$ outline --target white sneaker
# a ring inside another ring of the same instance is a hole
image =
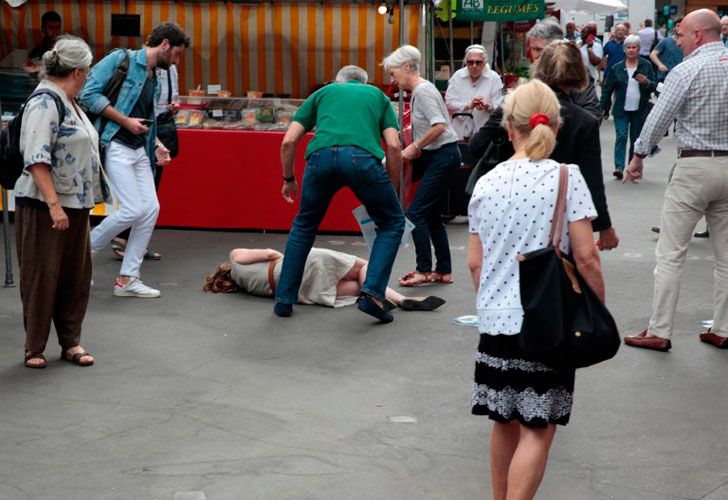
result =
[[[144,284],[140,279],[132,278],[126,285],[122,285],[117,279],[114,288],[114,296],[121,296],[145,298],[157,298],[161,296],[161,292]]]

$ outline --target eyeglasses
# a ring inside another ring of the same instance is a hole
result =
[[[466,63],[469,66],[480,66],[484,64],[484,61],[480,60],[467,60]]]

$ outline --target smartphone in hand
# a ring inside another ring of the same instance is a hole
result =
[[[150,119],[142,118],[138,118],[138,119],[144,126],[149,127],[152,125],[153,121]]]

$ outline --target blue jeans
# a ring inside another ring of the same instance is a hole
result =
[[[640,134],[646,117],[638,111],[626,111],[624,116],[618,117],[614,115],[614,124],[616,133],[616,137],[614,151],[614,157],[615,169],[621,171],[625,169],[625,155],[627,139],[629,137],[630,144],[629,155],[627,158],[627,162],[632,160],[634,144]]]
[[[288,237],[283,264],[276,290],[276,301],[289,304],[297,303],[306,260],[314,241],[319,226],[334,195],[343,187],[348,186],[360,200],[377,226],[377,236],[374,242],[365,281],[360,291],[380,300],[384,300],[385,292],[404,229],[404,215],[390,179],[380,161],[366,150],[352,146],[337,146],[314,151],[307,159],[299,210]]]
[[[434,151],[425,150],[417,162],[421,162],[425,167],[424,174],[420,182],[413,200],[407,212],[407,217],[415,226],[412,233],[416,254],[416,271],[425,273],[432,271],[432,261],[431,240],[434,247],[437,261],[435,270],[442,274],[451,274],[452,268],[447,233],[442,218],[442,209],[450,179],[458,170],[461,163],[461,157],[457,144],[453,143],[445,145]]]

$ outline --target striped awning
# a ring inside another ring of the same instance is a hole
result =
[[[305,97],[316,84],[332,80],[340,67],[347,64],[357,64],[367,70],[374,84],[387,83],[380,61],[399,45],[399,12],[391,17],[377,14],[375,2],[275,2],[253,3],[140,0],[30,0],[16,9],[2,1],[0,16],[0,59],[15,49],[29,50],[40,43],[40,17],[46,10],[55,10],[62,16],[64,31],[84,38],[91,46],[96,60],[115,47],[139,48],[153,27],[166,20],[173,20],[180,24],[191,37],[192,43],[179,67],[181,93],[198,85],[217,84],[237,95],[253,90],[276,94],[289,94],[293,97]],[[405,42],[416,46],[424,45],[423,5],[416,2],[405,6],[403,31]],[[111,13],[140,14],[142,37],[111,37]]]

